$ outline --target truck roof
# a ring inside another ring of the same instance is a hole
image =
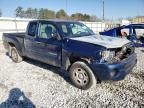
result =
[[[58,22],[77,22],[79,21],[70,20],[66,20],[54,19],[40,19],[36,20],[33,20],[29,22],[38,21],[42,22],[40,21],[45,21]]]

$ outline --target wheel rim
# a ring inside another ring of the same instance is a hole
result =
[[[11,55],[13,60],[16,61],[17,61],[17,54],[15,50],[12,50],[12,51]]]
[[[74,68],[73,74],[73,78],[76,84],[78,84],[80,86],[86,86],[89,82],[89,77],[87,73],[84,69],[80,68],[76,68],[75,70]]]

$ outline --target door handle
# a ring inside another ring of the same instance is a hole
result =
[[[36,42],[36,44],[40,44],[42,42]]]

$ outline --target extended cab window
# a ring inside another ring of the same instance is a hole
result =
[[[37,28],[37,22],[31,22],[28,29],[28,35],[31,36],[35,36]]]
[[[37,37],[47,39],[52,38],[52,35],[55,33],[57,33],[56,30],[55,26],[51,24],[47,23],[41,23],[40,25],[39,32],[39,36]]]
[[[64,33],[68,33],[66,25],[62,25],[61,28],[62,26],[62,30]]]

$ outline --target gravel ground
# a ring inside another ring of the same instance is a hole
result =
[[[27,59],[22,62],[17,64],[12,62],[12,61],[6,54],[4,50],[2,45],[0,45],[0,108],[21,108],[26,107],[30,108],[34,107],[41,108],[102,108],[100,107],[107,108],[125,108],[123,107],[130,108],[144,108],[144,49],[140,48],[136,49],[138,57],[138,62],[132,73],[127,76],[124,80],[118,82],[114,82],[110,81],[97,84],[97,87],[89,90],[85,91],[80,90],[72,86],[69,82],[68,75],[61,72],[57,69],[51,66],[42,63]]]

